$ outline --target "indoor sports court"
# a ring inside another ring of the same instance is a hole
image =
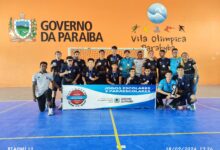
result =
[[[174,0],[126,0],[95,0],[91,1],[87,0],[77,1],[78,0],[18,1],[13,0],[9,1],[4,0],[0,2],[0,128],[0,150],[220,150],[220,68],[220,52],[219,48],[220,30],[219,0],[204,1]]]
[[[61,111],[56,111],[56,115],[52,118],[49,118],[46,113],[40,114],[34,102],[25,100],[19,100],[1,101],[0,105],[1,109],[0,113],[1,117],[1,138],[0,136],[1,149],[6,149],[9,147],[22,147],[24,146],[30,149],[77,149],[81,150],[88,149],[107,149],[111,150],[116,149],[145,149],[169,149],[182,147],[186,149],[219,149],[220,130],[218,125],[220,121],[219,116],[220,110],[218,106],[219,98],[201,98],[197,105],[197,109],[195,112],[189,111],[182,112],[170,110],[162,111],[164,110],[134,109],[105,109],[93,110]]]

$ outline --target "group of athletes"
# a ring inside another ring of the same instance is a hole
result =
[[[80,51],[74,51],[73,56],[67,56],[65,61],[62,58],[62,54],[59,50],[55,52],[55,59],[51,61],[51,73],[47,72],[47,62],[43,61],[40,64],[40,71],[35,74],[32,79],[33,83],[33,95],[34,101],[37,101],[41,112],[45,111],[45,104],[48,103],[48,115],[53,115],[53,108],[56,108],[55,99],[58,90],[62,91],[62,85],[83,84],[126,84],[143,84],[154,85],[158,84],[157,89],[156,100],[158,109],[162,109],[168,107],[172,109],[188,109],[195,110],[196,92],[199,77],[195,59],[189,58],[188,53],[184,52],[178,57],[178,49],[174,48],[172,50],[172,58],[166,58],[166,50],[160,50],[158,60],[154,55],[154,50],[148,50],[148,57],[144,58],[143,51],[137,51],[137,58],[131,58],[129,50],[124,50],[124,55],[123,57],[118,54],[116,46],[112,46],[112,54],[108,55],[106,59],[105,50],[99,50],[99,59],[90,58],[86,61],[80,58]],[[50,82],[52,82],[52,91],[49,87]],[[62,109],[62,104],[57,109]]]

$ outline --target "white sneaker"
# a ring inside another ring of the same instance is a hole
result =
[[[52,108],[48,108],[48,116],[50,116],[54,115],[53,110]]]

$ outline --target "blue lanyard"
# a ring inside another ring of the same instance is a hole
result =
[[[90,71],[89,69],[89,77],[92,77],[93,71],[93,70]]]

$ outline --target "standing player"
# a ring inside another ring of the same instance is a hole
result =
[[[156,101],[157,99],[157,108],[162,108],[164,107],[163,100],[163,99],[167,99],[167,100],[172,98],[173,91],[175,86],[176,86],[176,82],[173,80],[172,79],[172,73],[173,72],[169,71],[165,74],[165,79],[162,79],[159,83],[157,90]]]
[[[190,80],[193,84],[193,94],[196,94],[198,82],[199,77],[198,73],[198,69],[196,63],[193,59],[189,58],[189,57],[188,53],[184,52],[183,52],[181,56],[182,57],[182,61],[181,64],[184,68],[184,72],[185,74]]]
[[[59,75],[61,68],[64,64],[64,60],[62,58],[61,60],[62,54],[60,51],[56,51],[55,54],[55,59],[51,61],[51,70],[53,73],[54,83],[55,81],[57,85],[61,87],[62,77],[59,76]],[[57,88],[53,86],[52,91],[52,107],[54,108],[56,107],[55,100],[56,100]]]
[[[95,66],[94,64],[94,60],[93,58],[89,58],[87,62],[87,67],[84,71],[83,70],[82,79],[84,83],[84,85],[89,84],[96,84],[96,82],[99,78],[99,76],[97,70],[93,67]]]
[[[120,70],[118,68],[118,64],[112,64],[111,68],[113,69],[109,69],[106,75],[106,81],[107,83],[112,85],[117,84],[121,84],[122,82],[122,76]]]
[[[74,66],[78,67],[79,69],[80,76],[77,81],[77,84],[83,84],[82,77],[82,73],[85,69],[86,68],[86,64],[84,60],[80,58],[80,53],[77,49],[77,51],[74,51],[73,59],[74,61]]]
[[[170,64],[170,60],[167,58],[165,56],[166,53],[165,50],[160,50],[159,54],[160,56],[161,57],[157,60],[157,64],[159,76],[159,81],[160,81],[165,78],[165,73],[169,70]]]
[[[147,67],[145,69],[144,75],[141,75],[140,78],[140,83],[142,84],[155,85],[156,84],[154,75],[152,74],[150,69],[151,68]]]
[[[170,58],[170,70],[171,70],[173,75],[173,79],[175,79],[177,75],[177,67],[180,65],[181,61],[181,57],[178,57],[178,49],[177,48],[173,48],[172,51],[172,56],[174,57]]]
[[[125,57],[121,59],[121,61],[119,63],[119,69],[120,69],[122,73],[122,78],[124,84],[126,82],[124,81],[128,78],[129,74],[131,68],[134,67],[134,59],[130,57],[130,51],[128,50],[126,50],[124,51]]]
[[[131,68],[129,72],[129,75],[126,81],[126,85],[139,84],[140,84],[140,78],[134,74],[136,74],[136,73],[134,68]]]
[[[138,51],[137,54],[137,59],[134,59],[134,63],[136,71],[136,74],[139,78],[142,73],[142,67],[145,61],[146,61],[143,57],[143,52],[142,51]]]
[[[108,67],[108,61],[109,60],[105,59],[105,52],[104,50],[100,50],[99,53],[100,56],[99,59],[96,60],[95,65],[96,70],[99,72],[99,78],[97,82],[97,84],[106,84],[106,74]]]
[[[154,75],[155,81],[156,83],[157,75],[157,60],[154,55],[154,51],[153,50],[149,50],[148,53],[149,58],[147,59],[146,60],[144,64],[143,65],[142,70],[142,74],[144,74],[145,67],[146,69],[147,67],[150,68],[152,74]]]
[[[40,71],[34,75],[33,75],[32,79],[33,85],[32,84],[33,97],[34,101],[37,101],[38,103],[39,109],[41,112],[45,111],[46,100],[49,108],[48,111],[48,115],[53,115],[52,100],[52,91],[49,87],[50,83],[54,84],[52,85],[54,86],[60,90],[61,90],[61,86],[60,88],[53,80],[53,76],[46,71],[47,67],[47,62],[41,62],[40,65]]]
[[[116,46],[112,46],[112,54],[110,54],[107,58],[109,64],[108,64],[110,68],[113,63],[114,63],[118,64],[119,62],[122,58],[118,53],[117,55],[117,47]]]

